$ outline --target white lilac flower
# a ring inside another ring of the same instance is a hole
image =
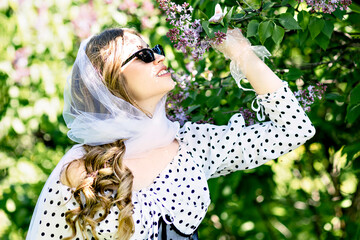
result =
[[[209,20],[209,22],[216,23],[222,22],[221,21],[225,15],[226,14],[225,10],[223,14],[220,4],[217,4],[215,8],[215,13]]]

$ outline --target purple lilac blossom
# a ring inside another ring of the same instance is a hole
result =
[[[311,107],[310,107],[315,101],[317,99],[321,100],[322,99],[327,87],[327,86],[321,83],[317,83],[316,86],[312,85],[311,85],[304,89],[294,92],[295,97],[296,97],[300,104],[306,112],[309,112],[311,109]]]
[[[182,106],[182,102],[189,96],[189,86],[192,79],[193,78],[189,75],[184,73],[180,74],[176,73],[171,69],[168,70],[172,73],[172,78],[177,82],[178,90],[177,92],[173,91],[168,94],[166,107],[167,105],[167,114],[169,119],[173,121],[179,121],[180,125],[183,125],[185,122],[189,120],[189,118],[186,114],[187,109],[188,110],[187,106],[186,108]]]
[[[206,38],[201,38],[200,34],[202,33],[203,29],[201,23],[199,19],[192,20],[191,15],[194,9],[186,2],[181,5],[176,4],[168,0],[157,0],[161,9],[165,12],[167,16],[166,20],[175,28],[170,29],[166,36],[173,42],[176,49],[181,50],[184,54],[188,54],[193,59],[196,61],[203,58],[204,53],[211,47],[211,44],[218,44],[222,43],[225,38],[226,34],[219,32],[215,33],[215,37],[212,39]]]
[[[350,0],[306,0],[304,1],[308,4],[307,5],[311,7],[311,11],[314,12],[319,11],[317,12],[322,12],[330,14],[336,10],[338,8],[341,10],[347,10],[349,5],[351,5],[352,1]],[[298,0],[298,2],[303,2],[304,0]]]
[[[246,109],[242,107],[240,107],[239,111],[240,113],[243,117],[245,121],[246,126],[253,125],[256,121],[257,123],[256,116],[255,112],[252,111],[248,109]]]

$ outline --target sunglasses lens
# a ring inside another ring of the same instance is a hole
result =
[[[160,45],[156,45],[153,49],[154,52],[160,55],[166,56],[165,55],[165,54],[162,46]]]
[[[151,62],[155,60],[155,57],[153,53],[150,49],[144,49],[143,51],[139,52],[138,57],[140,59],[146,63],[147,63]]]

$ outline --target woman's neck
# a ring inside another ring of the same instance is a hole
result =
[[[152,99],[147,99],[140,101],[136,101],[136,104],[143,110],[147,113],[151,114],[151,116],[153,116],[156,110],[156,108],[158,104],[163,96],[161,98],[157,97],[151,98]]]

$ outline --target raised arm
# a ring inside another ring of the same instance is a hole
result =
[[[271,93],[279,89],[282,85],[282,81],[250,48],[251,45],[249,41],[244,37],[239,29],[229,29],[227,33],[226,39],[221,45],[213,46],[221,52],[227,57],[234,61],[245,75],[257,94],[262,94]]]

